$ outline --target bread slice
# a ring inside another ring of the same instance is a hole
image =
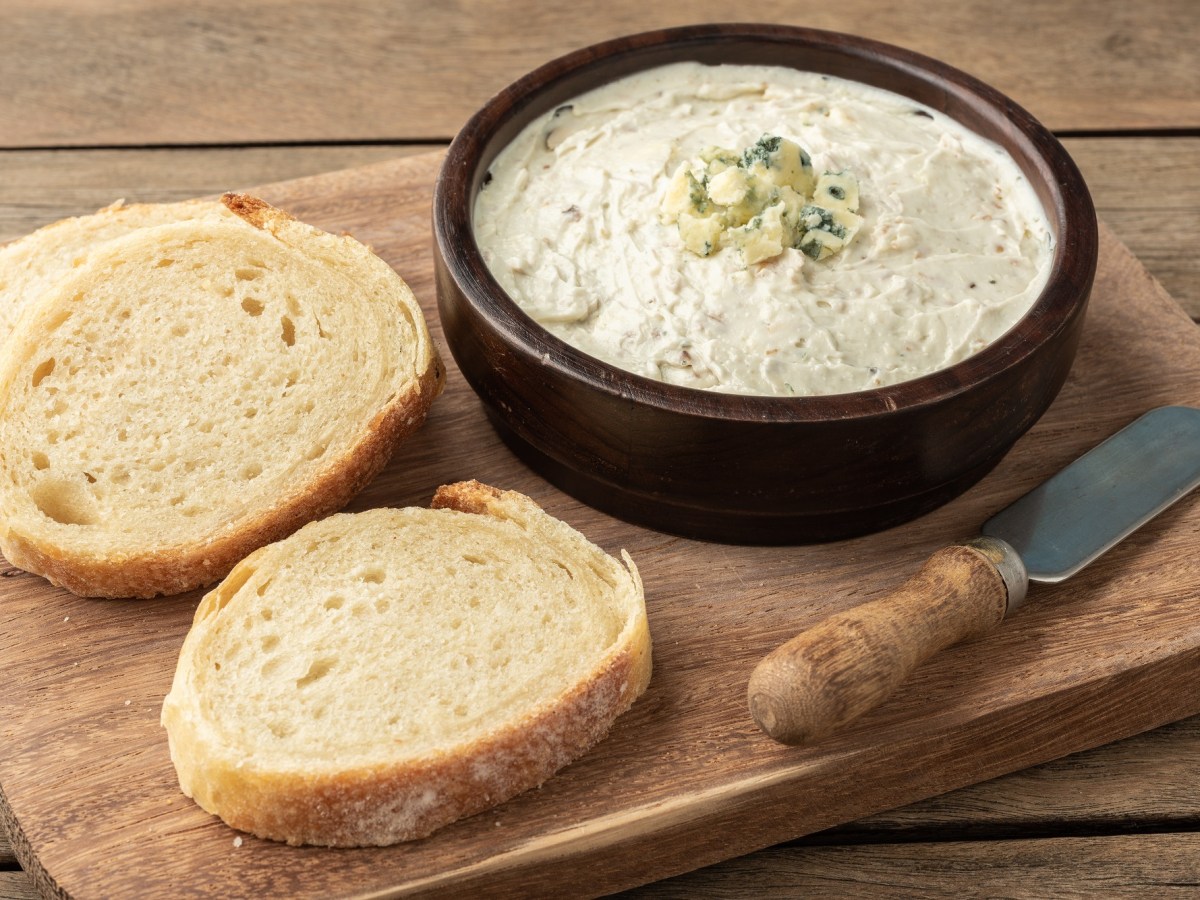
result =
[[[121,200],[91,215],[65,219],[51,224],[0,248],[0,346],[6,340],[27,308],[66,274],[85,263],[89,253],[105,242],[141,228],[201,218],[233,218],[233,213],[220,203],[200,201],[187,201],[172,203],[127,205]]]
[[[626,553],[623,565],[522,495],[467,481],[438,489],[431,508],[381,509],[331,516],[251,555],[200,602],[161,713],[182,791],[235,828],[292,844],[379,846],[421,837],[459,818],[487,809],[541,782],[596,743],[649,683],[650,641],[640,576]]]
[[[142,597],[174,593],[214,582],[252,550],[342,506],[384,466],[400,440],[420,426],[443,381],[443,370],[415,298],[391,268],[358,242],[314,229],[252,197],[226,194],[221,212],[136,229],[91,249],[84,260],[35,301],[7,342],[0,363],[0,548],[10,562],[81,595]]]

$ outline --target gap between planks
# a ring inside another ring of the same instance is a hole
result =
[[[151,202],[170,201],[372,163],[394,157],[443,149],[439,144],[348,144],[135,150],[71,149],[0,152],[0,241],[12,239],[58,219],[89,212],[120,198]],[[1200,245],[1200,137],[1100,137],[1063,140],[1088,182],[1100,216],[1193,319],[1200,319],[1200,257],[1193,248]],[[1150,203],[1144,184],[1171,184],[1172,191]]]

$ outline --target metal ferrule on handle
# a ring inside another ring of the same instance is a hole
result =
[[[1010,544],[999,538],[987,536],[980,536],[970,541],[966,542],[966,546],[971,547],[983,553],[996,568],[1003,580],[1007,591],[1007,603],[1005,616],[1011,615],[1024,601],[1028,592],[1029,578],[1025,565],[1017,552]]]

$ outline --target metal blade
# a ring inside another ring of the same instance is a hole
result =
[[[1069,577],[1200,484],[1200,408],[1163,407],[1148,412],[984,523],[982,534],[1004,540],[1016,549],[1027,569],[1030,580],[1055,583]]]

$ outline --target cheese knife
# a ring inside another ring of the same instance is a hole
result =
[[[992,629],[1022,604],[1030,581],[1054,583],[1065,580],[1200,484],[1200,409],[1170,405],[1146,413],[984,523],[979,537],[935,552],[916,575],[891,594],[827,618],[774,650],[759,663],[750,678],[747,695],[752,717],[768,736],[787,744],[808,744],[825,737],[883,702],[919,664],[943,648]]]

